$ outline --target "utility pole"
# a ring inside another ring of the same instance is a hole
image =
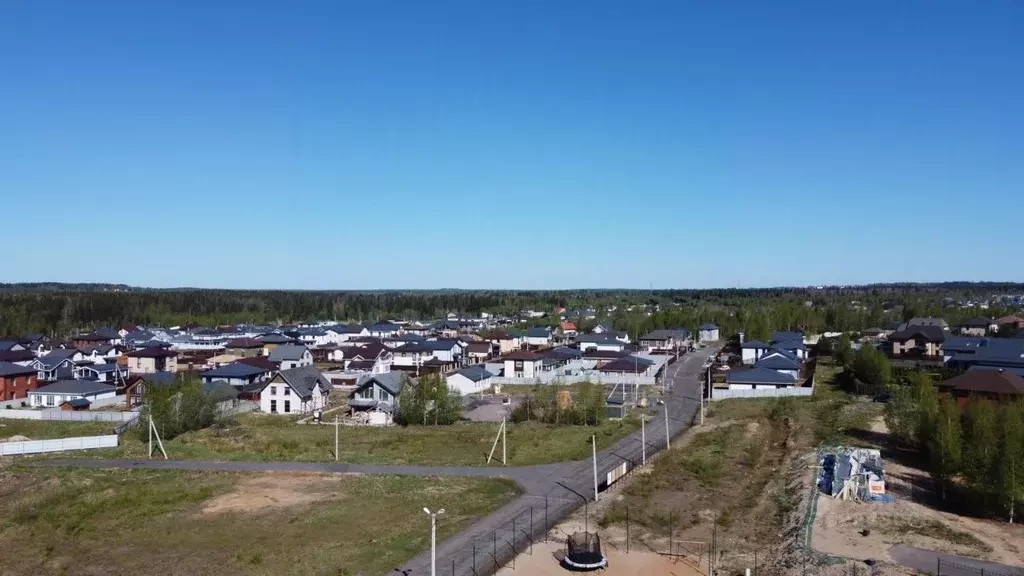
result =
[[[665,423],[666,445],[666,449],[670,449],[670,438],[669,429],[668,408],[667,401],[664,405],[664,419]]]
[[[704,401],[705,387],[707,383],[708,377],[710,373],[709,369],[705,369],[705,375],[704,382],[702,382],[702,386],[700,392],[700,425],[703,426],[704,424]]]
[[[594,496],[595,503],[599,500],[598,493],[597,467],[596,452],[596,435],[592,435],[593,470]]]
[[[431,513],[428,508],[423,508],[424,512],[430,516],[431,520],[431,576],[436,576],[436,517],[445,513],[445,509],[441,509],[436,513]]]
[[[339,421],[337,413],[334,426],[335,430],[335,458],[336,462],[339,461]]]
[[[645,426],[646,416],[642,414],[641,416],[642,432],[642,465],[646,466],[646,441]]]
[[[505,416],[503,416],[502,430],[502,446],[503,450],[502,455],[502,461],[503,465],[507,465],[507,421]]]

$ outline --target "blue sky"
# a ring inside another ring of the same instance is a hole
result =
[[[0,3],[0,201],[8,244],[0,281],[97,281],[152,286],[307,288],[512,288],[753,286],[948,280],[1024,280],[1019,225],[1024,193],[1024,3],[1015,0],[870,2],[397,1],[247,2],[69,2],[16,0]]]

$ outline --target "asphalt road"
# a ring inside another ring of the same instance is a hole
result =
[[[437,553],[438,574],[449,576],[454,566],[455,576],[491,573],[529,543],[530,539],[543,537],[545,526],[554,524],[594,497],[593,464],[592,459],[539,466],[498,468],[486,467],[374,466],[337,463],[128,460],[56,459],[39,461],[34,465],[45,466],[242,471],[291,471],[439,476],[503,477],[515,480],[524,490],[524,495],[475,523],[462,532],[439,543]],[[703,362],[718,348],[708,348],[685,355],[668,368],[666,376],[671,392],[663,398],[668,417],[656,417],[646,426],[647,457],[665,447],[666,431],[670,439],[688,428],[699,408],[700,375]],[[629,468],[639,465],[642,458],[641,432],[638,431],[597,454],[597,474],[600,482],[611,471],[625,462]],[[430,551],[426,550],[396,570],[408,576],[425,576],[430,574]]]
[[[902,565],[926,574],[941,574],[941,576],[979,576],[979,574],[988,574],[995,576],[1024,575],[1024,568],[966,557],[946,554],[926,549],[898,545],[890,548],[889,555],[893,560]]]

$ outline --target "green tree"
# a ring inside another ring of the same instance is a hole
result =
[[[891,379],[891,365],[887,357],[873,346],[865,344],[855,353],[852,362],[852,371],[854,375],[864,386],[863,393],[874,394],[882,392]]]
[[[1000,413],[999,424],[999,446],[996,489],[1001,503],[1006,509],[1009,515],[1009,522],[1013,523],[1017,504],[1024,499],[1024,401],[1018,401],[1014,403],[1004,406]]]
[[[944,396],[939,400],[938,411],[934,420],[934,427],[928,443],[929,460],[931,474],[934,480],[940,487],[941,497],[945,500],[948,486],[961,467],[961,430],[960,413],[955,400],[948,396]]]
[[[970,448],[963,453],[963,476],[969,486],[981,496],[987,508],[990,496],[996,484],[996,476],[999,454],[999,429],[998,414],[992,402],[984,397],[970,398],[964,412],[963,423],[963,445]]]
[[[842,334],[837,342],[833,356],[838,364],[842,366],[850,366],[853,360],[854,356],[850,339],[846,334]]]
[[[461,399],[457,393],[449,389],[446,382],[440,374],[423,374],[416,383],[407,382],[400,395],[398,421],[404,425],[449,425],[461,420]]]
[[[889,388],[891,396],[884,410],[884,421],[890,433],[907,446],[919,447],[923,445],[919,439],[921,412],[921,399],[928,395],[935,396],[935,389],[930,377],[926,374],[921,372],[913,372],[908,377],[906,383],[890,383]]]
[[[218,415],[216,403],[206,392],[198,380],[186,375],[178,375],[174,381],[169,383],[144,382],[143,403],[139,418],[144,425],[137,427],[143,440],[148,439],[148,421],[151,416],[162,439],[169,440],[183,433],[208,427],[214,423]]]

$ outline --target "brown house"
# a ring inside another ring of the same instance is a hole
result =
[[[154,347],[137,350],[124,355],[127,359],[127,363],[130,373],[135,374],[147,374],[161,372],[177,372],[177,359],[178,353],[172,350]]]
[[[892,353],[893,357],[906,356],[919,356],[936,357],[942,355],[942,344],[946,339],[945,331],[939,326],[923,326],[915,325],[889,335],[888,340],[892,347]]]
[[[240,357],[251,357],[264,355],[264,342],[254,338],[239,338],[229,341],[225,346],[225,353]]]
[[[84,398],[77,398],[75,399],[67,400],[61,403],[59,407],[61,411],[78,411],[89,410],[91,404],[90,401]]]
[[[939,383],[939,389],[951,395],[956,399],[959,406],[963,407],[971,396],[983,396],[999,402],[1004,401],[1011,401],[1024,395],[1024,378],[1006,370],[993,368],[974,368],[963,374]]]
[[[0,362],[0,401],[8,401],[28,398],[28,393],[38,387],[38,372],[33,366],[22,366],[7,362]]]

